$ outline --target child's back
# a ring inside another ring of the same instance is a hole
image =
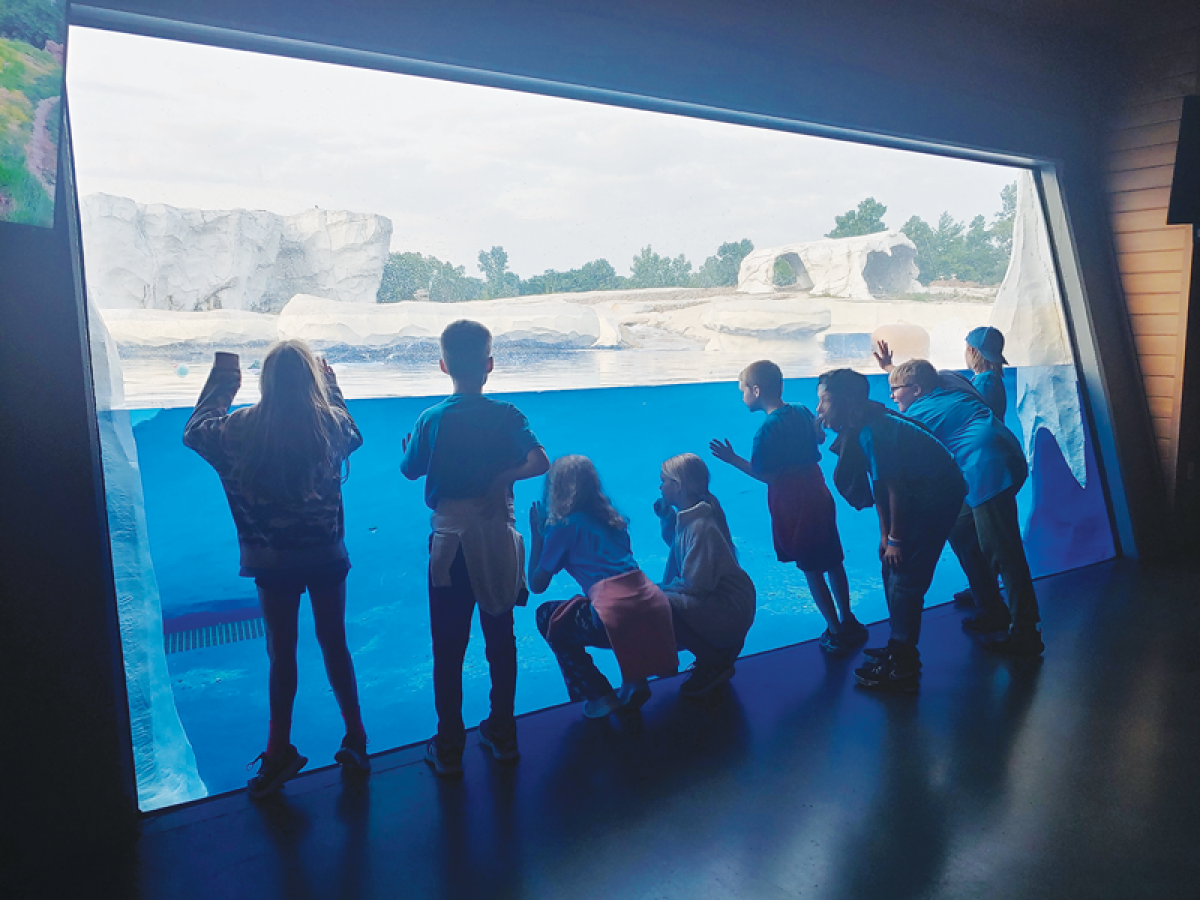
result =
[[[817,464],[820,458],[815,417],[806,407],[785,403],[769,414],[753,439],[751,465],[754,471],[768,477],[802,469]]]
[[[425,497],[428,507],[436,510],[441,500],[481,499],[488,496],[498,475],[520,464],[532,449],[540,446],[525,417],[514,405],[477,394],[455,394],[426,410],[419,418],[401,464],[401,471],[410,479],[425,476]]]
[[[426,759],[439,775],[461,774],[465,729],[462,717],[462,668],[475,606],[479,606],[492,683],[490,716],[480,726],[480,737],[498,759],[511,760],[518,758],[514,709],[517,667],[512,609],[527,598],[524,574],[524,543],[515,526],[512,504],[512,483],[544,473],[550,464],[523,414],[511,404],[482,397],[482,388],[492,369],[491,334],[479,323],[463,320],[448,325],[441,338],[442,368],[454,381],[454,394],[421,414],[413,434],[405,438],[401,470],[408,479],[426,477],[425,500],[433,512],[428,576],[438,734],[427,746]]]

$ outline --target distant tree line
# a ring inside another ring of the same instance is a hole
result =
[[[741,262],[755,247],[750,239],[724,243],[697,270],[683,254],[673,257],[661,255],[647,244],[631,261],[628,275],[619,275],[611,263],[602,257],[566,271],[548,269],[542,274],[523,279],[508,269],[508,254],[500,245],[479,252],[476,265],[483,278],[466,275],[466,268],[415,252],[390,253],[377,297],[381,304],[415,299],[421,290],[425,299],[440,303],[557,293],[669,287],[735,287]],[[982,214],[967,222],[957,222],[945,211],[935,227],[914,215],[900,229],[917,247],[918,280],[922,283],[953,278],[989,285],[1002,281],[1011,252],[1017,190],[1015,182],[1001,190],[1001,208],[989,225]],[[825,236],[835,238],[870,234],[888,230],[883,218],[888,208],[870,196],[835,220],[835,228]],[[794,283],[796,274],[784,259],[775,262],[775,283],[783,285]]]
[[[682,254],[673,258],[656,253],[648,244],[631,261],[629,275],[622,277],[606,259],[593,260],[577,268],[564,271],[549,269],[540,275],[522,279],[508,269],[508,255],[500,245],[479,251],[477,262],[482,278],[467,275],[464,267],[414,252],[390,253],[376,299],[382,304],[416,299],[419,291],[425,292],[423,297],[434,302],[450,302],[557,293],[664,287],[712,287],[735,286],[741,261],[754,249],[749,238],[723,244],[695,272],[691,262]]]
[[[0,5],[0,38],[22,41],[39,49],[43,48],[48,39],[61,43],[65,41],[65,12],[63,0],[5,0]]]
[[[969,223],[956,221],[948,212],[943,212],[935,228],[916,215],[912,217],[899,229],[913,242],[917,250],[918,279],[923,285],[941,279],[955,279],[989,285],[1001,283],[1011,255],[1016,203],[1016,182],[1003,187],[1000,194],[1001,208],[989,226],[983,215],[977,215]],[[837,238],[870,234],[887,230],[883,217],[888,208],[871,196],[858,203],[857,208],[835,218],[835,227],[826,237]]]

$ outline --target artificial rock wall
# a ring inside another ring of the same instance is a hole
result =
[[[102,308],[185,311],[234,310],[277,313],[294,295],[305,294],[345,303],[375,303],[389,249],[392,229],[390,220],[380,215],[313,209],[289,217],[259,210],[199,210],[153,204],[97,193],[81,200],[81,216],[85,269],[90,300]]]

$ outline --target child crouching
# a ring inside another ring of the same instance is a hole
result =
[[[565,569],[579,584],[585,595],[544,603],[537,609],[537,627],[553,649],[572,701],[584,701],[584,714],[590,718],[602,718],[622,707],[639,709],[650,697],[648,677],[673,675],[679,670],[670,606],[660,589],[645,576],[632,556],[627,523],[603,492],[595,466],[585,456],[573,455],[555,460],[546,478],[544,502],[533,504],[530,511],[532,545],[529,563],[529,588],[535,593],[544,593],[556,573]],[[623,684],[619,695],[596,666],[585,647],[613,648],[622,672]]]
[[[687,452],[664,461],[661,470],[661,498],[653,505],[661,520],[662,536],[671,547],[661,588],[671,604],[678,647],[691,651],[696,658],[692,673],[680,688],[683,695],[700,698],[732,678],[736,661],[755,616],[756,594],[752,580],[738,564],[724,511],[709,489],[709,470],[701,458]]]

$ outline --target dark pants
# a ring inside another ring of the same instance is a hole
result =
[[[949,538],[951,546],[966,576],[976,604],[983,614],[993,613],[1003,608],[1004,600],[1000,592],[996,573],[981,548],[975,511],[964,503]]]
[[[672,608],[672,615],[676,642],[678,649],[692,652],[696,659],[696,668],[710,668],[722,671],[733,666],[745,643],[740,643],[736,646],[723,648],[715,646],[690,627],[678,612]]]
[[[993,573],[998,572],[1008,593],[1009,606],[1015,629],[1034,629],[1040,619],[1038,604],[1021,536],[1016,499],[1016,488],[1010,488],[976,507],[972,511],[982,555]]]
[[[450,586],[437,587],[429,585],[430,615],[434,662],[434,688],[439,740],[448,745],[462,745],[465,741],[465,730],[462,715],[462,667],[469,640],[471,622],[476,603],[461,548],[450,569]],[[512,610],[498,617],[479,611],[492,684],[490,721],[495,731],[503,732],[514,726],[514,709],[517,673],[517,661]]]
[[[940,556],[958,517],[959,506],[948,506],[940,510],[912,511],[910,519],[905,524],[903,563],[895,570],[884,563],[882,573],[889,614],[890,640],[915,652],[919,638],[925,595],[930,585]]]
[[[553,640],[549,636],[549,623],[554,613],[566,601],[550,601],[540,605],[536,612],[536,623],[539,631],[547,640],[555,656],[572,702],[599,699],[613,690],[610,682],[596,666],[587,651],[587,647],[612,649],[606,630],[590,602],[579,603],[571,613],[567,621],[557,623]]]

